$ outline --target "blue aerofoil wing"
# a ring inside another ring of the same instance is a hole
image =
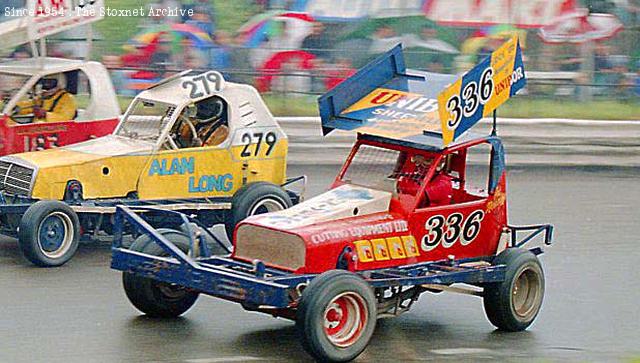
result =
[[[335,129],[356,131],[360,133],[415,143],[424,143],[426,137],[434,137],[441,141],[441,123],[439,119],[437,98],[440,92],[457,78],[453,75],[449,75],[408,70],[407,71],[400,44],[361,69],[356,73],[319,98],[319,107],[324,135]],[[432,139],[427,144],[437,144]]]

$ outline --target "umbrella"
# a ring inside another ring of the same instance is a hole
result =
[[[387,26],[393,29],[398,34],[419,33],[424,28],[432,28],[437,30],[439,36],[447,36],[445,29],[440,27],[434,22],[422,16],[402,16],[400,17],[374,18],[361,20],[353,23],[352,28],[343,38],[344,40],[351,39],[356,39],[370,37],[379,28],[383,26]],[[454,41],[451,39],[443,38],[448,41]]]
[[[402,35],[402,41],[403,45],[407,48],[421,48],[431,50],[437,52],[451,54],[456,54],[461,53],[454,46],[442,40],[436,38],[430,39],[422,39],[417,36],[413,34]]]
[[[238,33],[240,38],[240,42],[246,46],[251,47],[256,47],[265,41],[281,35],[283,23],[313,22],[314,18],[305,13],[278,11],[272,11],[265,13],[256,15],[238,29]],[[294,29],[297,26],[293,25]]]
[[[386,51],[399,43],[403,43],[404,48],[418,48],[432,50],[438,52],[454,54],[459,52],[454,45],[450,45],[456,43],[456,38],[453,33],[439,26],[434,22],[422,16],[412,16],[406,16],[368,19],[357,21],[345,35],[339,38],[346,44],[353,41],[358,42],[359,40],[366,39],[373,42],[369,42],[368,50],[372,53],[380,53]],[[391,37],[383,38],[377,38],[373,36],[380,27],[390,27],[396,35]],[[436,31],[434,35],[427,39],[423,39],[419,34],[426,28]]]
[[[265,92],[270,90],[273,79],[277,74],[281,72],[283,67],[286,63],[293,62],[297,63],[297,68],[303,70],[310,70],[314,68],[313,61],[316,57],[312,54],[301,50],[293,50],[291,51],[284,51],[273,54],[260,68],[261,75],[256,78],[256,88],[261,92]]]
[[[550,24],[545,26],[540,29],[538,34],[545,43],[579,43],[607,39],[613,36],[619,31],[623,29],[623,25],[617,17],[611,14],[595,13],[589,14],[588,9],[577,9],[576,11],[560,16],[553,20]]]
[[[181,39],[185,38],[191,40],[196,48],[206,48],[214,46],[213,41],[209,35],[195,25],[179,23],[177,24],[165,24],[145,30],[134,37],[131,42],[132,43],[138,46],[144,46],[156,42],[161,35],[170,35],[175,47]]]

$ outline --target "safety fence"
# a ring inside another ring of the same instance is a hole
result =
[[[508,165],[537,166],[587,166],[610,167],[640,167],[640,120],[632,121],[603,121],[552,119],[516,119],[498,118],[498,135],[504,140]],[[343,163],[356,137],[352,132],[335,131],[325,137],[322,136],[319,117],[278,117],[278,122],[289,137],[289,163],[314,165],[323,164],[333,165]],[[483,120],[474,132],[487,135],[490,131],[491,125],[490,120]]]
[[[524,92],[531,97],[539,99],[554,99],[560,97],[576,101],[593,100],[613,100],[631,102],[636,102],[640,100],[640,85],[630,73],[622,77],[610,77],[606,82],[585,82],[580,72],[550,71],[527,71],[528,84]],[[328,68],[323,71],[260,71],[248,69],[227,69],[222,72],[226,80],[256,85],[261,92],[284,96],[293,95],[320,95],[326,91],[328,83],[336,84],[330,80],[340,81],[346,77],[334,75],[335,69]],[[163,77],[184,70],[180,69],[150,67],[142,68],[118,67],[111,70],[118,94],[132,96],[138,91],[158,81]],[[156,74],[158,78],[131,78],[132,73],[144,72]]]

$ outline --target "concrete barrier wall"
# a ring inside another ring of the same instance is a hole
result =
[[[636,167],[640,166],[640,121],[605,121],[550,119],[514,119],[498,118],[498,134],[504,140],[508,165],[599,166],[613,166]],[[278,121],[289,137],[289,164],[342,164],[355,139],[355,134],[350,132],[335,131],[326,137],[322,137],[319,117],[278,117]],[[474,128],[474,132],[489,134],[491,125],[490,119],[486,119]]]

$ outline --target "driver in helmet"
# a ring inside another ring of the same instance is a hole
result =
[[[449,175],[448,171],[449,167],[447,158],[443,158],[437,167],[434,175],[425,188],[425,193],[430,207],[431,206],[439,206],[451,204],[453,195],[453,177]]]
[[[448,159],[444,158],[439,161],[433,176],[429,181],[425,180],[428,171],[434,161],[434,158],[421,155],[413,155],[409,158],[406,157],[402,162],[402,169],[398,174],[397,188],[400,193],[412,195],[416,195],[421,186],[426,182],[425,192],[426,196],[425,200],[429,207],[446,205],[450,204],[452,200],[453,188],[453,179],[448,173]]]
[[[203,146],[217,146],[226,140],[229,134],[226,116],[226,103],[220,98],[214,96],[187,107],[183,114],[186,119],[181,124],[178,132],[179,136],[178,143],[183,146],[188,145],[192,147]]]
[[[34,114],[34,121],[47,122],[56,122],[73,120],[77,115],[77,105],[74,96],[66,90],[66,80],[64,74],[60,73],[61,74],[46,76],[38,82],[37,87],[41,89],[33,100],[29,100],[18,102],[16,114],[21,115]]]

